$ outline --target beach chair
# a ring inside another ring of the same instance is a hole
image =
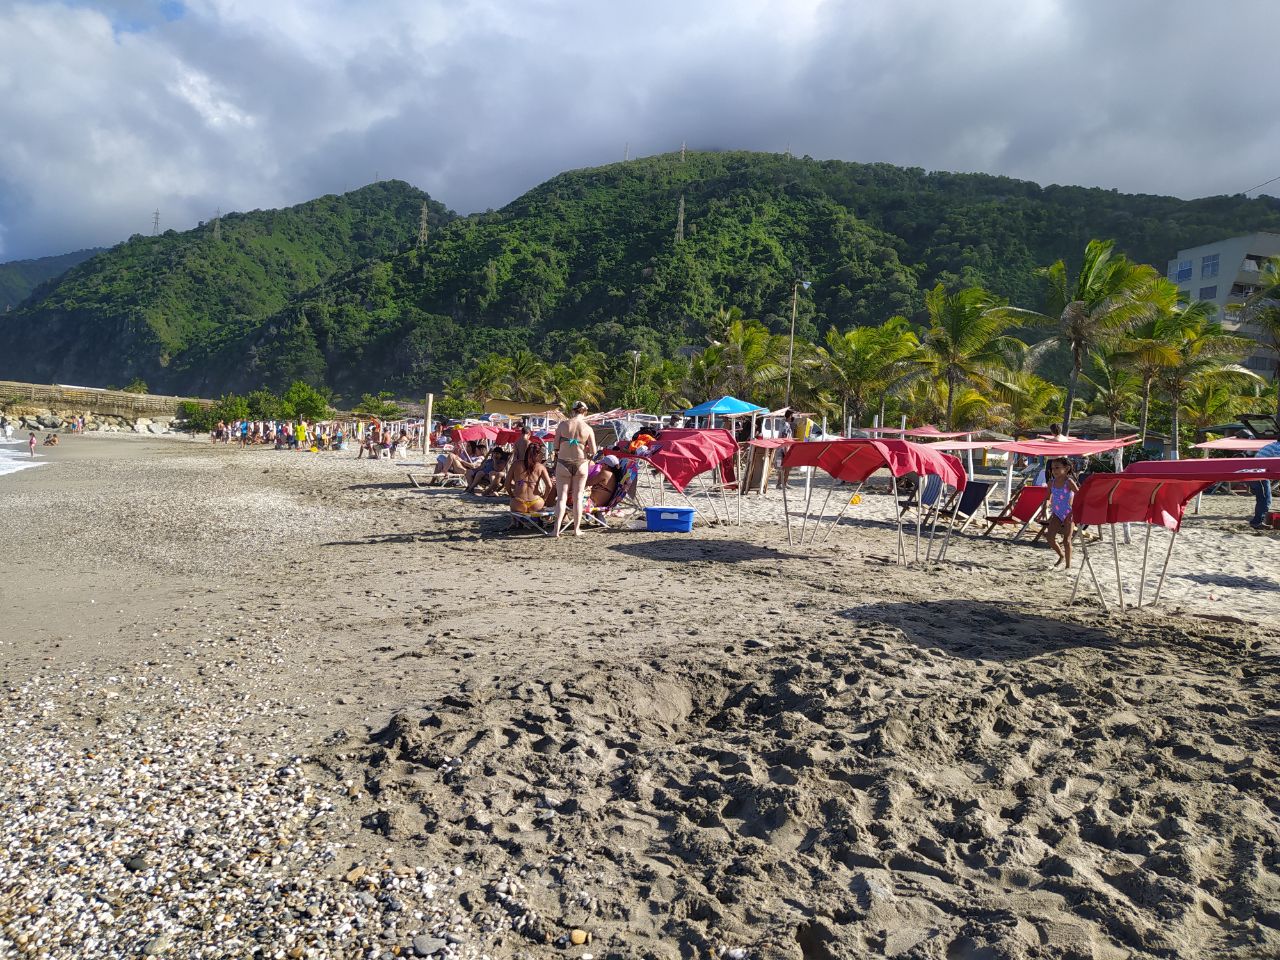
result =
[[[584,525],[608,529],[608,518],[621,510],[626,501],[634,498],[639,476],[639,461],[630,459],[625,462],[622,475],[608,503],[601,507],[591,507],[584,512],[583,521]]]
[[[967,483],[958,500],[943,508],[940,515],[953,524],[957,520],[964,519],[957,531],[962,534],[979,511],[983,509],[987,499],[996,485],[995,482],[974,480]]]
[[[941,477],[934,475],[928,475],[923,478],[923,482],[918,481],[916,486],[909,496],[899,502],[900,516],[904,515],[915,506],[922,514],[927,513],[939,505],[944,487]]]
[[[1019,490],[1011,503],[1006,506],[998,516],[989,519],[987,528],[983,534],[985,538],[998,526],[1019,526],[1013,537],[1016,541],[1040,512],[1047,500],[1049,491],[1047,486],[1024,485]]]

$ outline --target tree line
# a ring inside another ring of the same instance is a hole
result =
[[[988,428],[1023,436],[1086,414],[1104,416],[1115,429],[1120,422],[1135,422],[1143,439],[1158,426],[1179,447],[1189,432],[1230,421],[1237,413],[1278,408],[1277,389],[1240,363],[1256,349],[1280,360],[1280,257],[1265,265],[1259,290],[1235,308],[1257,334],[1257,340],[1228,333],[1211,302],[1182,302],[1177,287],[1153,268],[1117,254],[1112,241],[1091,240],[1074,276],[1061,259],[1039,272],[1047,288],[1042,311],[1015,306],[978,285],[950,289],[940,282],[924,296],[923,324],[899,315],[842,331],[832,325],[816,340],[798,338],[791,363],[791,405],[805,412],[866,426],[876,414],[884,424],[904,414],[913,422],[966,430]],[[672,411],[725,393],[775,409],[785,402],[790,339],[731,306],[706,319],[707,342],[685,359],[666,359],[635,351],[609,356],[580,339],[561,362],[550,362],[527,349],[480,357],[466,374],[448,382],[437,408],[443,416],[461,416],[496,398],[564,406],[579,398],[594,406]],[[1060,370],[1049,370],[1051,356]]]

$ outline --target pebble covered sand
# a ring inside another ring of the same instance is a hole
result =
[[[948,566],[894,567],[887,498],[870,495],[827,542],[788,548],[775,500],[747,503],[748,527],[701,527],[688,537],[613,530],[574,542],[510,533],[496,503],[407,486],[402,465],[169,441],[72,439],[45,468],[0,478],[0,580],[0,957],[622,957],[821,960],[878,955],[927,958],[1256,957],[1280,955],[1280,668],[1273,539],[1237,533],[1236,502],[1209,503],[1186,556],[1215,559],[1211,583],[1172,575],[1165,605],[1121,618],[1091,600],[1067,609],[1070,581],[1029,545],[958,540]]]

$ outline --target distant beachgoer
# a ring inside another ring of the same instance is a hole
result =
[[[5,416],[0,416],[0,434],[2,434],[5,441],[8,441],[12,439],[13,429],[11,422]]]
[[[579,400],[573,405],[571,418],[558,423],[555,436],[557,503],[553,536],[560,538],[563,519],[571,499],[574,536],[581,536],[581,519],[583,514],[588,467],[591,459],[597,452],[597,443],[594,431],[586,421],[587,404]]]
[[[777,439],[789,439],[795,437],[794,418],[794,411],[789,408],[784,411],[783,421],[778,430]],[[789,479],[789,469],[782,469],[782,463],[786,450],[786,446],[779,448],[777,456],[778,464],[778,478],[777,489],[782,489],[787,483]]]
[[[35,432],[29,433],[28,441],[29,453],[32,459],[34,458],[37,444],[37,437]]]
[[[1071,542],[1074,525],[1072,514],[1073,497],[1079,488],[1074,478],[1074,468],[1070,460],[1064,457],[1050,459],[1048,466],[1050,474],[1049,493],[1050,514],[1046,530],[1047,541],[1058,557],[1054,567],[1064,563],[1067,570],[1071,567]],[[1063,541],[1061,549],[1056,542],[1060,535]]]
[[[1255,511],[1249,525],[1256,530],[1260,530],[1265,528],[1272,505],[1271,483],[1267,480],[1261,480],[1250,483],[1255,497]],[[1280,439],[1267,444],[1255,452],[1254,456],[1260,458],[1280,457]]]

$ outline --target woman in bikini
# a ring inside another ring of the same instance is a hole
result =
[[[554,536],[558,538],[561,534],[563,519],[570,500],[572,504],[574,537],[581,536],[580,527],[583,512],[588,466],[597,449],[594,431],[585,419],[587,408],[584,402],[576,401],[572,409],[572,416],[557,426],[555,437],[557,506],[555,516]]]
[[[1046,536],[1049,544],[1059,556],[1053,567],[1063,563],[1068,570],[1071,566],[1071,543],[1074,525],[1072,506],[1074,496],[1079,488],[1073,476],[1074,469],[1070,461],[1064,457],[1051,459],[1048,465],[1049,475],[1049,498],[1050,514],[1046,528]],[[1057,539],[1062,536],[1062,547],[1058,546]]]
[[[542,510],[553,489],[551,477],[545,465],[545,445],[535,440],[526,445],[524,461],[517,461],[507,475],[506,489],[510,497],[510,510],[515,513],[532,514]]]

